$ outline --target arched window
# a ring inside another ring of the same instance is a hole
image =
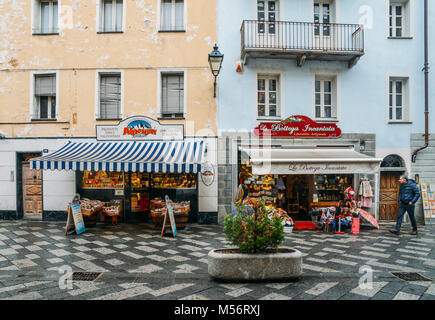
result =
[[[387,155],[383,160],[381,164],[381,167],[390,167],[388,168],[397,167],[405,167],[404,161],[403,160],[400,156],[396,155]]]

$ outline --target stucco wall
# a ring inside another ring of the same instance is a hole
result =
[[[214,13],[216,9],[216,0],[186,0],[186,23],[187,27],[185,32],[159,32],[159,1],[125,1],[125,29],[123,33],[102,34],[97,32],[97,1],[80,1],[64,0],[60,1],[60,11],[67,23],[61,29],[58,35],[32,35],[31,0],[0,1],[0,105],[2,109],[0,116],[0,131],[10,137],[21,136],[95,136],[95,102],[96,70],[104,71],[110,69],[123,70],[124,98],[124,107],[123,118],[133,115],[146,115],[156,118],[159,111],[158,98],[158,71],[173,68],[185,70],[186,92],[186,121],[170,121],[184,124],[194,120],[193,134],[201,129],[203,135],[216,135],[216,103],[213,97],[213,79],[208,64],[208,56],[216,39],[216,15],[203,13]],[[31,97],[31,71],[52,70],[58,71],[58,122],[53,124],[42,124],[30,123]],[[73,120],[73,114],[77,114],[77,124]],[[8,125],[12,122],[19,124]]]

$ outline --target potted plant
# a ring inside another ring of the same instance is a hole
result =
[[[297,250],[285,247],[279,247],[284,240],[284,214],[270,207],[266,207],[264,203],[254,199],[244,200],[243,205],[239,206],[233,213],[226,216],[224,222],[224,232],[230,244],[235,245],[235,247],[211,250],[208,255],[208,272],[213,278],[221,280],[247,280],[251,281],[272,280],[280,280],[298,278],[302,273],[302,254]]]

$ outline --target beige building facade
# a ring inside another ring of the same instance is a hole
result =
[[[6,217],[22,217],[24,209],[19,203],[25,195],[22,163],[34,156],[48,154],[63,146],[68,141],[96,141],[96,125],[115,125],[129,117],[140,116],[149,117],[163,125],[183,124],[185,141],[202,139],[207,145],[206,161],[216,164],[216,101],[213,97],[213,78],[207,61],[216,39],[216,0],[93,0],[89,1],[63,0],[19,0],[0,2],[0,168],[2,181],[0,191],[0,211]],[[41,181],[41,218],[64,210],[76,191],[77,179],[74,171],[43,170]],[[215,214],[217,210],[217,182],[209,186],[204,186],[198,177],[198,212]]]

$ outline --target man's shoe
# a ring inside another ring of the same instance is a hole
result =
[[[414,231],[410,232],[410,235],[418,235],[418,234],[417,230],[412,230]]]
[[[389,231],[394,234],[399,235],[400,233],[398,230],[393,229],[389,230]]]

